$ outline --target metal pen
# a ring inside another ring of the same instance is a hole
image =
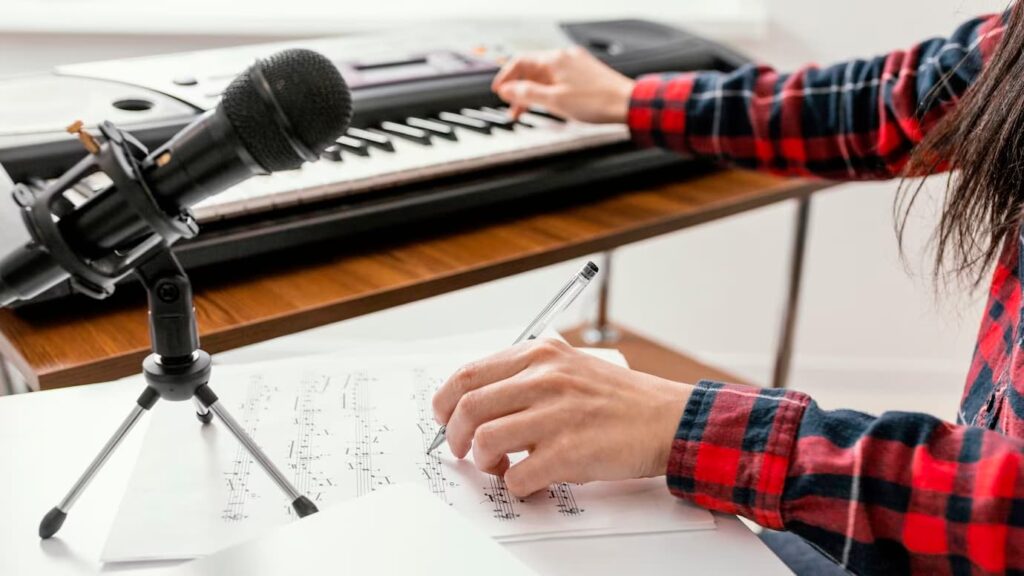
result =
[[[573,302],[582,292],[599,271],[598,267],[592,262],[587,262],[583,269],[574,276],[557,294],[554,298],[527,327],[512,344],[513,346],[522,342],[535,339],[544,332],[556,316],[570,306]],[[427,451],[427,455],[446,441],[446,426],[442,425]]]

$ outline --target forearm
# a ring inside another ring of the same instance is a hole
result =
[[[948,424],[923,414],[887,413],[878,418],[851,411],[824,411],[801,393],[702,383],[691,398],[681,421],[668,469],[669,485],[674,494],[713,509],[746,516],[763,525],[796,532],[841,563],[859,573],[933,571],[958,560],[989,572],[1024,568],[1024,552],[1011,545],[1024,537],[1024,444],[991,431]]]
[[[881,179],[899,176],[913,148],[933,126],[947,114],[980,73],[1002,32],[1001,16],[989,16],[965,23],[949,37],[930,40],[903,51],[896,51],[867,60],[854,60],[820,68],[811,65],[789,75],[764,66],[747,66],[728,73],[712,72],[654,75],[639,78],[632,93],[628,121],[635,140],[642,145],[658,146],[739,166],[795,176],[815,176],[841,180]]]

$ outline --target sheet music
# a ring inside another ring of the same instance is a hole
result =
[[[361,362],[318,358],[216,368],[211,385],[223,403],[301,491],[322,508],[398,483],[418,482],[490,536],[505,541],[601,534],[707,529],[714,527],[712,515],[669,496],[663,478],[615,483],[596,483],[583,486],[560,484],[524,500],[510,496],[501,478],[478,472],[469,460],[457,460],[444,447],[427,456],[425,451],[437,430],[430,407],[434,391],[457,367],[480,354],[367,359]],[[222,425],[200,426],[189,403],[158,403],[144,447],[105,548],[103,561],[178,559],[205,555],[295,519],[290,503]]]

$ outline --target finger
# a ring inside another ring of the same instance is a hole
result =
[[[524,498],[545,489],[553,483],[567,480],[562,473],[562,465],[565,455],[551,454],[547,451],[536,450],[525,459],[512,466],[505,472],[504,479],[509,492],[518,498]]]
[[[496,92],[503,83],[510,80],[531,80],[544,83],[548,83],[551,75],[550,58],[546,55],[541,54],[528,56],[517,57],[505,64],[492,81],[491,89]]]
[[[533,106],[541,106],[549,109],[554,107],[556,98],[560,92],[559,88],[527,80],[517,80],[504,83],[497,91],[497,95],[504,101],[513,106],[525,108]]]
[[[545,436],[547,416],[536,410],[530,410],[512,414],[486,423],[478,427],[473,437],[473,457],[475,466],[483,472],[502,476],[508,468],[508,454],[530,450]]]
[[[435,418],[441,424],[448,423],[461,397],[468,392],[508,378],[520,372],[529,365],[529,357],[525,354],[522,346],[515,346],[499,352],[481,360],[467,364],[455,372],[436,393],[432,402]]]
[[[456,457],[463,458],[469,452],[479,427],[495,420],[526,409],[531,405],[533,399],[529,388],[524,381],[513,377],[482,388],[472,390],[461,396],[446,426],[446,435],[449,447]]]
[[[513,105],[509,107],[509,113],[508,111],[509,117],[513,120],[518,120],[521,115],[526,112],[526,108],[521,106]]]
[[[499,86],[509,79],[516,78],[523,65],[523,61],[522,57],[515,57],[504,65],[498,72],[493,79],[491,85],[491,90],[496,92]]]
[[[498,464],[487,470],[483,472],[496,476],[503,477],[511,465],[511,463],[508,455],[502,455]]]

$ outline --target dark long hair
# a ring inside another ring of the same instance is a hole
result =
[[[953,169],[947,180],[945,201],[934,237],[936,283],[948,273],[975,288],[982,282],[1006,238],[1014,233],[1024,213],[1024,3],[1017,2],[1011,9],[1003,37],[980,77],[968,90],[952,112],[940,121],[916,147],[905,170],[906,177],[933,173],[947,166]],[[901,248],[909,212],[924,184],[904,181],[896,198],[897,231]]]

